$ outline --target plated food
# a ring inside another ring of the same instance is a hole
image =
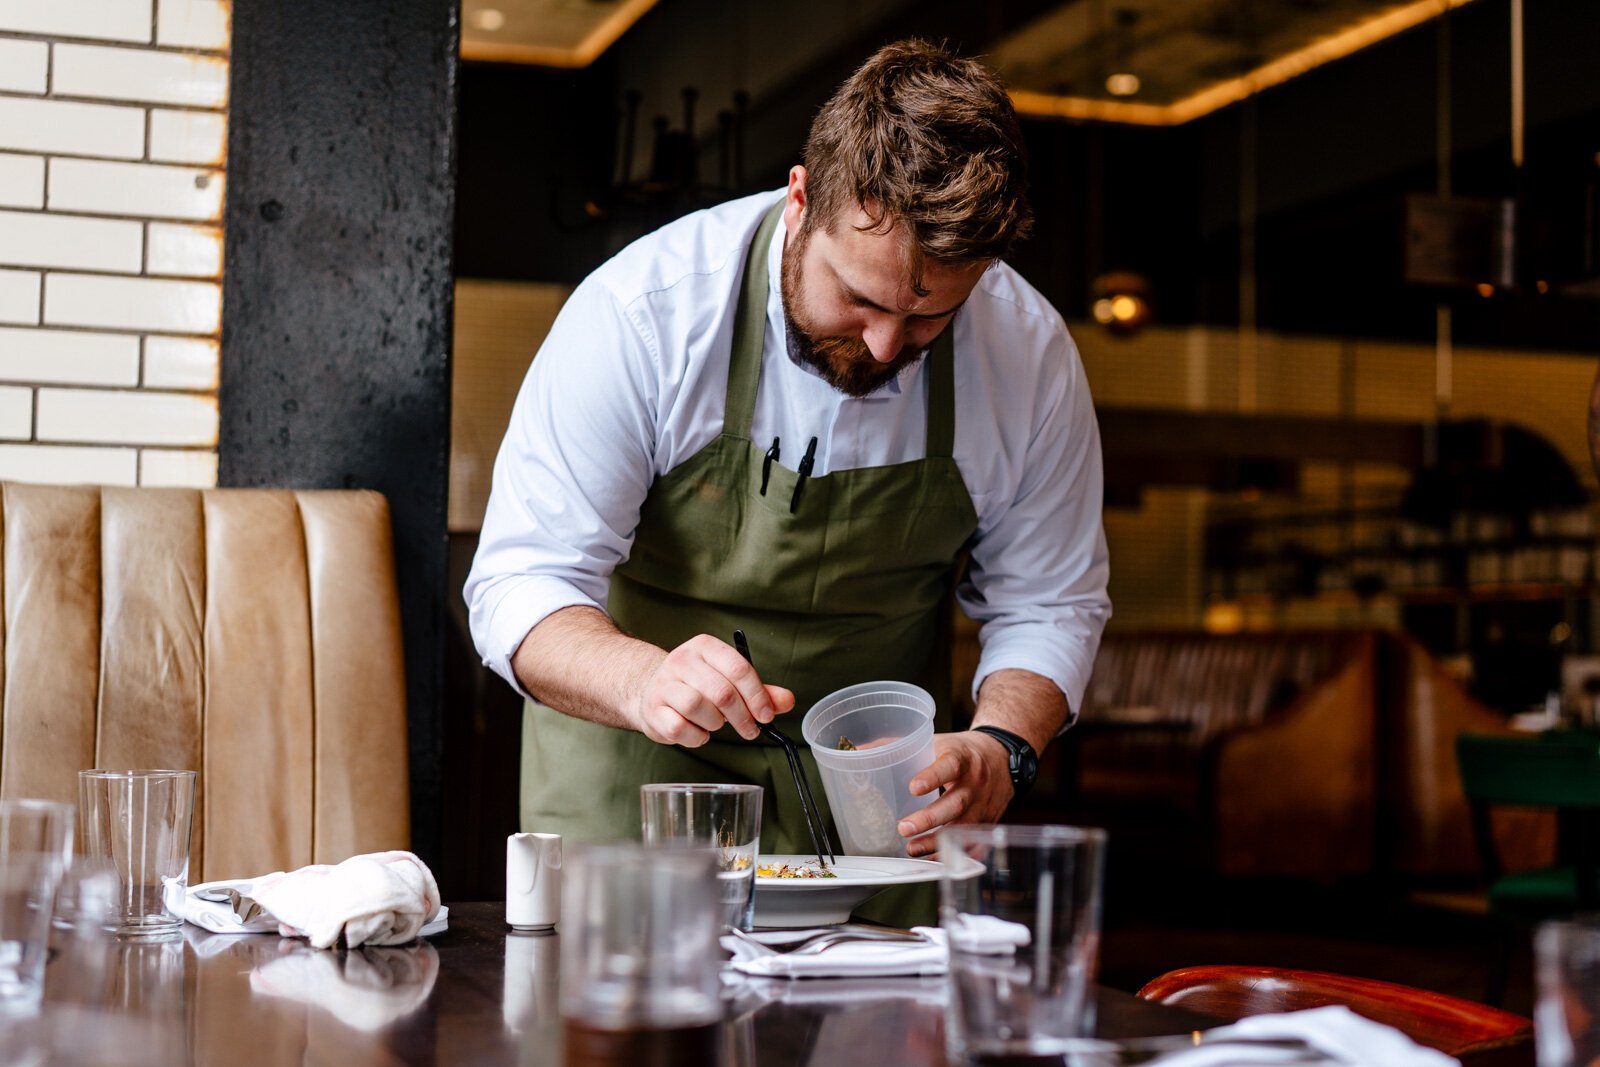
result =
[[[844,855],[828,866],[832,876],[778,874],[782,869],[820,869],[816,856],[800,854],[763,854],[756,860],[755,921],[756,927],[796,927],[833,925],[847,922],[852,911],[888,886],[936,881],[944,870],[939,862],[899,857]]]
[[[789,879],[834,878],[838,876],[819,860],[812,860],[797,864],[777,863],[757,866],[756,873],[758,877]]]

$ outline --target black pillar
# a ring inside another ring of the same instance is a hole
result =
[[[393,515],[407,666],[414,849],[433,863],[440,849],[440,776],[450,375],[458,5],[454,0],[240,0],[234,4],[220,398],[220,483],[227,486],[377,489],[389,498]]]

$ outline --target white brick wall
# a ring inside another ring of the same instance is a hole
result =
[[[0,0],[0,481],[210,486],[216,481],[217,402],[230,0]]]

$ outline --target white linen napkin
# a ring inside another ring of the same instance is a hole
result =
[[[837,944],[820,953],[802,955],[768,954],[737,938],[724,937],[721,944],[734,954],[729,967],[744,974],[762,977],[809,978],[850,978],[945,974],[949,965],[944,931],[918,926],[914,931],[930,939],[920,943],[868,941]]]
[[[1206,1031],[1200,1045],[1169,1054],[1154,1062],[1163,1067],[1230,1067],[1234,1065],[1304,1062],[1302,1051],[1292,1047],[1225,1043],[1231,1038],[1245,1040],[1298,1040],[1325,1057],[1329,1064],[1356,1067],[1459,1067],[1459,1061],[1437,1050],[1418,1045],[1400,1031],[1368,1019],[1339,1004],[1300,1011],[1249,1016],[1234,1024]]]
[[[728,966],[735,971],[756,977],[835,978],[941,975],[948,971],[949,946],[952,942],[959,952],[1008,957],[1030,942],[1031,934],[1026,926],[990,916],[959,914],[949,930],[929,927],[912,928],[928,940],[921,943],[872,941],[846,942],[832,946],[817,954],[772,954],[739,938],[723,937],[721,943],[734,957]]]
[[[401,944],[443,929],[448,912],[440,903],[436,882],[426,865],[411,852],[395,851],[355,856],[336,865],[312,865],[290,872],[275,872],[251,878],[214,881],[191,887],[181,895],[168,889],[168,906],[188,922],[215,933],[278,933],[288,937],[306,937],[316,948],[329,948],[339,943],[342,934],[346,947]]]

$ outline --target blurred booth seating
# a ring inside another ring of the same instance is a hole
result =
[[[34,486],[2,485],[4,718],[0,722],[0,795],[76,801],[76,771],[89,767],[198,769],[190,883],[341,860],[355,853],[409,847],[406,711],[400,623],[388,502],[369,491],[207,490]]]
[[[1108,633],[1103,641],[1078,724],[1052,746],[1039,789],[1009,815],[1024,821],[1074,820],[1107,826],[1124,856],[1141,855],[1224,877],[1274,876],[1325,879],[1381,873],[1418,877],[1470,876],[1479,870],[1453,750],[1454,737],[1463,730],[1505,730],[1503,717],[1473,700],[1420,646],[1404,635],[1374,629],[1226,634],[1194,632]],[[955,693],[968,693],[976,653],[975,627],[956,624]]]

